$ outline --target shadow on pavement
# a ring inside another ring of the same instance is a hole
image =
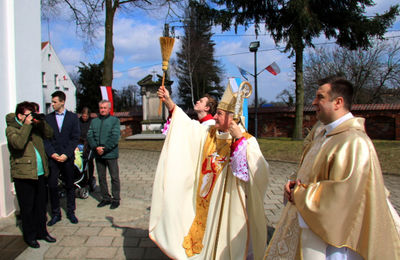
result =
[[[112,227],[124,230],[122,233],[124,239],[123,244],[123,248],[126,259],[147,259],[152,260],[169,259],[157,246],[149,237],[148,230],[138,229],[140,228],[134,228],[126,226],[121,226],[114,223],[113,217],[108,216],[107,219],[112,225]]]
[[[22,235],[16,236],[18,235],[0,235],[0,259],[14,259],[20,254],[27,248],[27,244],[24,241]]]

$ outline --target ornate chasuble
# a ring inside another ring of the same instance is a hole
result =
[[[229,162],[231,149],[232,139],[218,139],[216,135],[216,128],[212,128],[205,142],[202,158],[202,164],[199,184],[197,189],[196,202],[196,214],[187,236],[184,237],[183,246],[188,257],[201,253],[203,246],[202,240],[205,232],[209,207],[210,202],[216,181],[220,174],[227,164]],[[252,136],[247,133],[243,133],[243,135],[246,139]]]
[[[288,202],[281,215],[282,216],[274,233],[273,238],[268,246],[264,260],[265,259],[301,259],[299,249],[301,248],[300,243],[300,229],[297,216],[297,210],[295,206]],[[326,139],[324,135],[326,130],[321,126],[313,129],[314,131],[309,135],[315,136],[314,140],[307,142],[309,140],[306,139],[303,153],[300,164],[301,166],[298,173],[297,178],[302,180],[302,182],[308,183],[309,179],[307,175],[312,167],[319,151],[320,151],[321,147]]]
[[[203,153],[203,159],[200,179],[197,191],[196,202],[196,214],[188,234],[184,239],[183,246],[185,249],[187,256],[190,257],[201,252],[203,246],[202,242],[206,226],[209,205],[214,185],[222,170],[226,165],[229,162],[231,139],[216,139],[216,127],[210,131],[210,133],[205,142]]]

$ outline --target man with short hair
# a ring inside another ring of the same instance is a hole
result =
[[[336,77],[329,77],[320,81],[313,104],[316,110],[316,115],[319,120],[305,140],[303,153],[300,166],[296,176],[285,185],[285,199],[289,201],[282,213],[281,218],[266,252],[265,259],[302,259],[306,260],[333,259],[400,259],[400,238],[395,226],[395,220],[397,216],[387,197],[379,162],[377,155],[372,142],[365,132],[365,118],[354,117],[350,111],[354,86],[344,78]]]
[[[267,237],[265,216],[263,202],[269,175],[269,167],[260,150],[256,139],[246,132],[244,128],[233,120],[233,116],[235,109],[236,99],[229,84],[215,114],[215,126],[206,127],[201,125],[198,121],[192,120],[172,101],[167,90],[163,87],[159,88],[158,95],[165,104],[171,115],[169,128],[159,160],[153,188],[149,230],[149,236],[171,259],[244,259],[248,258],[261,259],[263,255]]]
[[[90,125],[87,137],[90,146],[94,153],[96,160],[96,165],[102,198],[101,202],[96,207],[103,207],[110,204],[110,209],[115,209],[119,207],[120,203],[120,185],[118,161],[119,154],[118,145],[120,137],[120,123],[118,118],[110,115],[111,107],[111,103],[107,100],[103,100],[99,102],[99,116],[93,119]],[[106,177],[106,169],[107,167],[111,178],[111,188],[112,198],[109,193]]]
[[[59,197],[58,180],[61,174],[65,184],[67,203],[67,217],[73,225],[79,222],[75,214],[75,210],[76,206],[75,201],[74,170],[74,151],[78,144],[80,136],[80,130],[78,116],[65,108],[65,104],[66,96],[64,92],[60,91],[55,91],[52,95],[52,106],[54,111],[46,116],[45,119],[49,125],[53,128],[54,134],[52,139],[45,139],[44,142],[46,152],[49,158],[49,162],[50,174],[48,178],[48,183],[50,195],[51,209],[51,219],[46,225],[51,226],[61,220],[60,198]]]
[[[198,117],[199,122],[203,125],[215,125],[214,115],[215,115],[217,107],[217,102],[211,95],[207,94],[205,94],[202,98],[197,101],[194,107],[194,111],[195,111]]]

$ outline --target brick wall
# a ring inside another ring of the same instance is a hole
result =
[[[119,112],[115,112],[114,115],[115,116],[120,119],[121,131],[121,137],[125,137],[141,133],[141,122],[143,119],[142,110],[137,110],[139,111]],[[91,115],[92,119],[93,118],[97,117],[97,114],[93,113]]]
[[[400,140],[400,104],[357,104],[352,106],[352,113],[356,116],[366,118],[366,130],[368,135],[373,139]],[[269,107],[258,109],[258,137],[291,137],[293,132],[295,119],[295,109],[291,107]],[[115,116],[119,117],[121,124],[121,133],[122,137],[128,136],[141,133],[141,125],[140,123],[143,119],[141,111],[133,112],[115,112]],[[311,105],[304,108],[303,135],[306,136],[316,122],[315,111]],[[254,108],[249,108],[249,132],[254,135]],[[195,115],[189,111],[190,116],[193,117]]]
[[[367,134],[373,139],[400,140],[400,104],[370,104],[366,105],[362,104],[357,104],[352,106],[352,113],[356,116],[366,118],[366,123],[365,123]],[[290,107],[268,107],[266,108],[258,108],[258,137],[291,137],[293,132],[295,119],[295,109]],[[303,134],[305,137],[309,131],[317,121],[314,108],[311,106],[304,107]],[[249,132],[254,134],[254,108],[249,110],[250,119],[249,122]]]

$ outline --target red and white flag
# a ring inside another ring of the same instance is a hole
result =
[[[278,65],[277,66],[276,62],[273,62],[273,63],[266,67],[265,69],[271,73],[271,74],[276,75],[280,73],[280,69]]]
[[[110,86],[100,86],[102,98],[102,100],[106,100],[110,101],[111,105],[111,109],[110,114],[113,115],[114,115],[113,104],[112,87]]]

